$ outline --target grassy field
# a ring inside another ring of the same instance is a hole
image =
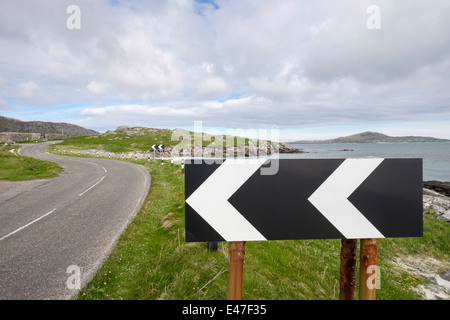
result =
[[[76,299],[152,299],[225,299],[226,295],[228,256],[228,243],[219,243],[218,251],[208,251],[206,243],[184,243],[184,176],[177,165],[172,168],[168,162],[163,166],[158,162],[139,160],[137,162],[147,167],[152,177],[150,191],[142,208],[128,228],[120,238],[116,247],[93,279],[78,295]],[[301,240],[287,241],[247,242],[244,268],[243,299],[337,299],[339,294],[339,270],[340,240]],[[435,266],[435,272],[442,272],[450,267],[450,227],[446,222],[439,220],[431,213],[424,213],[424,237],[418,238],[379,239],[378,244],[378,263],[381,275],[381,287],[377,292],[377,299],[396,300],[424,299],[415,289],[429,281],[395,265],[395,259],[422,261],[440,261]]]
[[[76,151],[81,150],[96,149],[111,152],[146,151],[151,149],[151,145],[156,144],[162,144],[169,145],[171,142],[171,130],[159,130],[156,132],[150,134],[146,133],[142,135],[128,135],[124,132],[119,132],[116,134],[107,134],[92,136],[85,136],[68,139],[57,145],[57,147],[61,147],[61,149],[72,150]]]
[[[53,178],[63,171],[62,167],[55,163],[22,156],[17,153],[18,147],[16,146],[2,146],[0,149],[0,180],[19,181],[36,179]]]

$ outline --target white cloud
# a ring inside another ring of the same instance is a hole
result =
[[[0,109],[7,109],[8,107],[7,101],[1,96],[0,97]]]
[[[22,82],[18,85],[17,90],[17,96],[20,98],[26,99],[27,100],[33,98],[39,89],[38,85],[35,82],[31,81],[25,81],[27,82]]]
[[[108,87],[108,84],[105,82],[101,82],[94,80],[92,80],[87,86],[88,90],[94,93],[96,93],[101,94],[106,92]]]
[[[448,84],[450,77],[450,42],[447,35],[450,28],[450,2],[443,0],[434,1],[432,5],[419,0],[377,1],[381,11],[381,30],[368,30],[366,9],[373,1],[305,1],[284,0],[236,1],[217,0],[214,5],[191,0],[177,1],[76,1],[81,10],[81,30],[69,30],[66,26],[68,0],[55,2],[49,1],[21,0],[3,2],[0,14],[0,67],[2,80],[0,106],[9,108],[12,103],[34,106],[85,105],[71,116],[79,116],[92,127],[114,122],[148,122],[160,125],[182,126],[203,119],[206,125],[249,127],[259,126],[296,127],[315,125],[426,120],[450,118]],[[6,98],[17,99],[7,106]]]
[[[7,101],[6,100],[2,95],[1,90],[0,91],[0,109],[7,109],[8,105]],[[0,90],[6,83],[6,80],[1,77],[0,78]]]

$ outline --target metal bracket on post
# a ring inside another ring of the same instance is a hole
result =
[[[217,251],[218,247],[218,242],[208,242],[208,250],[211,251]]]
[[[245,241],[238,241],[236,242],[230,242],[229,251],[229,264],[228,275],[227,296],[227,300],[241,300],[242,298],[243,267],[245,252]]]

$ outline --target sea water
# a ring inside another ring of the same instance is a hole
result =
[[[306,152],[299,154],[282,154],[279,158],[361,158],[370,157],[393,158],[423,158],[423,181],[431,180],[446,181],[450,181],[450,142],[398,143],[396,143],[325,143],[303,144],[289,144]]]

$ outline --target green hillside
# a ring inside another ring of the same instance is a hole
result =
[[[114,153],[131,152],[142,152],[151,151],[151,145],[164,145],[168,154],[177,146],[179,148],[193,148],[198,145],[204,147],[216,148],[236,147],[246,147],[247,154],[250,148],[261,148],[265,145],[277,150],[281,153],[296,153],[301,151],[285,144],[268,141],[260,141],[247,138],[222,135],[214,136],[203,133],[196,133],[185,130],[178,129],[174,130],[138,127],[119,127],[115,130],[101,134],[77,137],[65,140],[57,146],[57,148],[75,152],[85,150],[101,150]],[[53,148],[48,150],[55,152]]]

